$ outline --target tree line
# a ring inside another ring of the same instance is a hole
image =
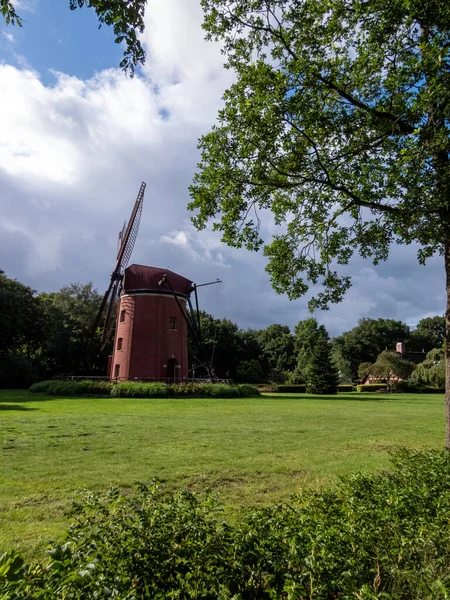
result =
[[[361,318],[356,327],[334,338],[330,337],[325,327],[313,317],[299,321],[292,332],[287,325],[272,324],[263,329],[243,329],[229,319],[219,318],[202,311],[200,315],[204,352],[218,377],[248,382],[276,382],[299,383],[318,378],[339,377],[340,382],[352,382],[361,374],[361,365],[374,364],[382,351],[393,350],[398,342],[404,342],[408,352],[434,352],[420,367],[424,377],[437,379],[436,365],[440,364],[445,332],[444,317],[438,316],[422,319],[414,330],[400,320]],[[92,284],[73,283],[52,293],[39,293],[0,271],[0,383],[2,387],[26,386],[37,380],[60,375],[106,374],[106,357],[111,346],[98,358],[100,348],[100,331],[91,340],[91,327],[101,301],[101,296]],[[205,376],[204,368],[195,362],[194,356],[201,354],[191,338],[190,374],[195,377]]]

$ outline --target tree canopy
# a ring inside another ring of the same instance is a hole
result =
[[[369,368],[369,374],[382,378],[386,381],[388,391],[390,391],[392,381],[395,376],[399,377],[402,379],[406,379],[410,376],[414,369],[414,365],[408,361],[402,360],[401,356],[395,352],[383,351],[377,358],[376,362]]]
[[[416,367],[414,375],[421,382],[431,386],[443,388],[445,385],[445,354],[443,348],[437,348],[429,351],[425,360]]]
[[[333,340],[333,344],[339,348],[343,358],[349,366],[352,378],[357,378],[359,363],[366,362],[373,363],[381,352],[386,349],[394,350],[397,342],[406,342],[407,347],[409,347],[410,330],[406,324],[400,321],[380,318],[376,319],[365,318],[358,320],[358,325],[349,331],[342,334]]]
[[[423,350],[427,352],[435,348],[442,348],[444,343],[445,335],[445,318],[442,316],[426,317],[419,321],[416,329],[411,334],[411,339],[409,343],[412,349],[419,351]]]
[[[422,262],[437,251],[443,254],[446,243],[450,250],[449,165],[448,161],[450,102],[449,36],[450,10],[447,3],[437,0],[424,2],[404,0],[360,2],[356,0],[306,0],[295,2],[284,0],[203,0],[206,36],[222,41],[228,67],[235,70],[237,80],[225,93],[225,106],[219,113],[219,123],[199,141],[202,157],[191,191],[195,225],[202,229],[211,218],[229,245],[258,249],[261,245],[259,209],[270,209],[281,231],[264,247],[274,288],[294,299],[307,292],[308,282],[323,284],[323,289],[310,304],[325,309],[329,302],[340,301],[351,282],[348,276],[339,274],[334,264],[346,264],[355,250],[377,262],[387,257],[391,242],[420,242],[419,258]]]
[[[136,65],[145,63],[145,53],[137,34],[144,31],[144,14],[147,0],[69,0],[69,6],[71,10],[85,6],[95,10],[99,23],[99,28],[103,25],[112,26],[115,36],[115,43],[125,42],[124,57],[119,65],[132,76]],[[7,24],[22,26],[23,20],[16,10],[15,3],[11,0],[0,0],[0,12],[3,16]]]

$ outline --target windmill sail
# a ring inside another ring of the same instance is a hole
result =
[[[118,249],[115,268],[112,273],[110,283],[104,295],[98,312],[92,328],[92,338],[98,327],[102,325],[103,319],[105,319],[102,329],[102,339],[101,350],[102,352],[108,342],[113,329],[116,316],[118,300],[120,295],[121,283],[124,271],[128,264],[134,247],[138,231],[141,217],[146,183],[142,181],[128,224],[125,223],[122,229],[119,233]]]

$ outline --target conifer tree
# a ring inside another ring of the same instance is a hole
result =
[[[337,393],[337,389],[339,377],[337,369],[332,358],[332,348],[330,342],[326,340],[319,340],[318,344],[311,351],[309,363],[305,371],[306,379],[306,389],[307,393],[320,394],[333,394]]]

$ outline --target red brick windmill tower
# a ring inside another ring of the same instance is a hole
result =
[[[109,340],[116,320],[116,326],[113,353],[108,359],[108,377],[117,380],[160,380],[179,381],[188,378],[188,327],[201,348],[201,340],[196,285],[186,278],[166,269],[133,264],[127,267],[136,240],[141,215],[146,184],[142,183],[129,221],[119,234],[119,243],[116,263],[109,286],[103,298],[94,326],[94,332],[103,321],[102,348]],[[197,308],[197,317],[189,298],[194,291]],[[208,361],[200,361],[211,372]]]

